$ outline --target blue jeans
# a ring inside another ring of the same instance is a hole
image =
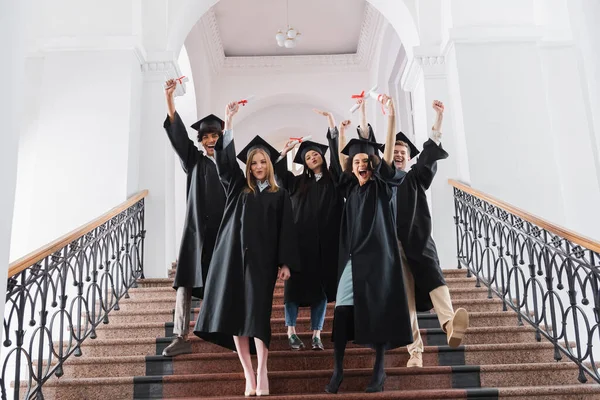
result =
[[[327,301],[325,296],[320,302],[316,303],[311,306],[311,330],[322,330],[323,328],[327,305]],[[284,308],[285,306],[285,320],[286,326],[290,326],[295,327],[298,314],[298,304],[293,302],[286,302]]]

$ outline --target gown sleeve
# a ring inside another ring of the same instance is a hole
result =
[[[284,190],[283,194],[281,214],[279,230],[278,247],[278,266],[287,265],[292,273],[301,272],[300,259],[298,251],[298,242],[295,224],[294,223],[291,201],[288,192]]]
[[[332,130],[328,129],[327,137],[330,154],[330,171],[333,179],[341,193],[346,197],[348,191],[352,184],[357,179],[353,176],[343,172],[340,164],[339,153],[339,133],[337,127]]]
[[[416,163],[412,167],[411,169],[415,175],[419,184],[426,190],[429,188],[437,171],[437,161],[448,157],[448,153],[440,145],[436,144],[433,140],[429,139],[423,146],[423,150],[419,155]]]
[[[292,196],[295,189],[295,181],[296,177],[293,173],[288,170],[287,161],[287,157],[283,157],[283,158],[274,164],[274,170],[276,177],[282,188],[286,189]]]
[[[227,195],[228,196],[236,189],[245,185],[245,180],[244,175],[237,161],[234,140],[233,140],[231,131],[225,131],[223,135],[220,137],[215,146],[215,158],[219,177]]]
[[[185,126],[178,113],[176,111],[173,123],[171,122],[168,115],[163,125],[167,133],[169,139],[173,147],[180,159],[183,170],[187,174],[192,170],[201,154],[194,144],[189,138]]]

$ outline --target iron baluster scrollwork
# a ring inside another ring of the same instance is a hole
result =
[[[143,278],[144,200],[145,194],[126,204],[126,209],[67,243],[60,249],[36,261],[8,278],[3,328],[2,367],[0,386],[2,399],[43,399],[44,385],[48,380],[60,378],[64,372],[63,364],[69,357],[82,355],[82,343],[89,337],[95,339],[98,325],[109,322],[109,312],[118,308],[119,300],[128,294],[129,289],[137,286],[137,280]]]
[[[502,203],[487,196],[477,197],[464,185],[452,183],[454,187],[454,219],[457,236],[457,258],[459,268],[466,268],[469,276],[475,275],[477,285],[482,283],[488,287],[488,297],[496,296],[503,300],[503,310],[513,309],[517,314],[519,324],[528,323],[536,329],[535,337],[539,341],[546,337],[555,347],[554,357],[557,361],[566,356],[579,366],[578,380],[583,383],[590,378],[600,384],[600,376],[596,360],[600,354],[600,258],[597,246],[593,250],[573,241],[581,241],[557,234],[556,229],[534,223],[535,218],[524,219],[515,209],[508,206],[503,210]]]

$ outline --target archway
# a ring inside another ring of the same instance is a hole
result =
[[[366,0],[371,4],[387,19],[397,33],[406,49],[408,59],[412,59],[413,55],[413,47],[419,45],[420,41],[417,27],[414,16],[404,0]],[[201,16],[220,0],[182,0],[180,3],[180,8],[173,13],[169,21],[167,44],[167,50],[178,54],[182,47],[186,37]]]

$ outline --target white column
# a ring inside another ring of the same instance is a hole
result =
[[[443,148],[449,153],[449,158],[438,162],[438,171],[430,189],[429,197],[433,223],[433,236],[435,240],[442,268],[456,268],[456,246],[455,227],[453,219],[454,211],[453,191],[447,182],[449,178],[457,179],[465,181],[469,181],[468,165],[466,161],[466,146],[462,129],[461,106],[460,94],[454,89],[451,65],[453,61],[450,46],[444,51],[440,51],[438,46],[420,46],[413,48],[415,59],[408,74],[414,78],[406,82],[406,89],[412,91],[415,102],[415,146],[420,147],[428,138],[432,124],[435,119],[435,112],[431,106],[433,100],[440,100],[444,102],[446,108],[442,129],[443,134],[442,143]]]
[[[145,245],[145,276],[149,278],[166,277],[172,261],[176,259],[175,242],[175,185],[174,181],[175,155],[164,129],[163,124],[167,114],[163,85],[165,80],[178,74],[178,68],[174,61],[150,62],[143,65],[144,80],[142,100],[142,125],[139,145],[140,151],[139,178],[139,189],[149,189],[149,195],[146,202],[145,225],[147,231]]]
[[[0,195],[0,309],[4,311],[12,224],[17,171],[17,156],[19,135],[22,119],[22,86],[24,82],[24,29],[26,25],[26,11],[30,1],[22,1],[16,2],[7,0],[0,3],[0,51],[3,55],[3,60],[0,64],[0,76],[4,77],[3,92],[0,101],[0,117],[3,127],[3,131],[0,137]],[[0,331],[0,343],[4,332]]]

